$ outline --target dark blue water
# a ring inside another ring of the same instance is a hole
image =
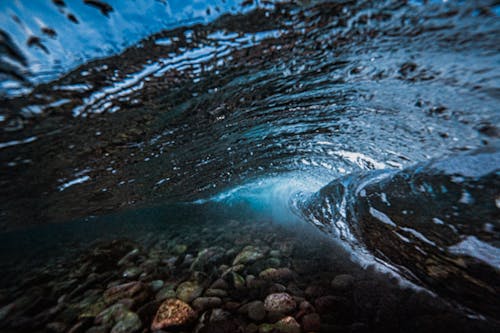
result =
[[[339,2],[222,1],[165,1],[108,2],[110,7],[82,2],[21,1],[0,3],[0,80],[0,144],[1,182],[0,225],[7,239],[24,239],[17,246],[25,250],[40,229],[45,236],[55,232],[46,224],[72,221],[61,239],[86,239],[78,229],[94,218],[138,210],[140,216],[153,207],[182,205],[209,217],[216,211],[258,214],[284,225],[308,222],[328,234],[361,266],[374,265],[378,270],[391,273],[404,284],[426,289],[477,314],[498,320],[500,283],[500,177],[500,138],[499,5],[494,1],[361,1]],[[119,223],[109,228],[91,227],[94,234],[109,235]],[[15,247],[16,240],[3,249],[6,259]],[[199,218],[188,218],[186,223],[198,224]]]

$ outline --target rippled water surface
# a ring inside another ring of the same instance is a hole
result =
[[[0,194],[0,227],[6,232],[54,222],[85,221],[97,216],[160,205],[181,203],[196,208],[212,202],[231,208],[244,204],[276,221],[305,220],[329,234],[362,265],[374,265],[417,287],[422,287],[472,310],[477,315],[498,321],[500,281],[500,189],[500,109],[500,37],[499,5],[496,1],[359,1],[206,1],[136,1],[132,7],[116,0],[109,8],[98,2],[41,1],[27,10],[27,0],[1,4],[0,83]]]

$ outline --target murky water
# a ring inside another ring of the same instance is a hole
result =
[[[342,256],[332,256],[331,275],[325,267],[319,285],[348,270],[357,282],[364,280],[362,266],[390,274],[376,277],[390,286],[391,275],[401,285],[435,295],[435,300],[459,309],[443,322],[460,322],[466,331],[494,328],[498,319],[500,219],[499,101],[499,5],[494,1],[408,1],[301,1],[189,2],[137,1],[133,8],[122,3],[43,1],[32,7],[20,1],[1,4],[0,117],[0,194],[0,221],[4,234],[2,254],[8,284],[20,271],[12,266],[22,258],[26,266],[54,265],[87,249],[96,237],[110,243],[118,235],[135,241],[148,251],[156,246],[169,255],[175,255],[161,240],[147,241],[148,233],[170,237],[175,224],[182,231],[175,243],[191,243],[188,253],[196,259],[208,246],[225,246],[198,233],[233,223],[253,223],[252,236],[267,228],[277,235],[317,227]],[[396,326],[388,327],[391,318],[375,319],[381,307],[365,308],[354,299],[320,313],[324,331],[333,330],[327,317],[349,307],[349,321],[334,329],[413,330],[424,314],[400,317]],[[246,245],[256,246],[267,255],[281,243],[277,239],[229,244],[234,251],[217,264],[231,265],[230,259]],[[312,304],[322,296],[344,297],[333,289],[305,295]],[[304,271],[295,279],[304,293],[314,274]],[[294,259],[301,251],[285,254],[282,266],[297,270]],[[121,277],[109,275],[113,262],[97,289],[102,293],[108,283]],[[226,299],[224,304],[236,300],[242,304],[255,299],[245,294]],[[403,302],[405,291],[396,288],[388,293]],[[187,273],[177,258],[178,284]],[[141,278],[146,282],[165,278],[165,272]],[[38,311],[32,309],[13,318],[26,318]],[[241,275],[260,275],[246,266]],[[143,327],[149,327],[149,314],[141,317]],[[73,318],[63,324],[69,329],[79,321]],[[411,312],[424,303],[402,307]],[[11,305],[16,291],[4,297]],[[75,267],[67,266],[66,280]],[[429,322],[418,329],[433,327]],[[29,282],[31,289],[41,285]]]

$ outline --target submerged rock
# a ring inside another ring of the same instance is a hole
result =
[[[261,321],[265,318],[266,314],[266,310],[263,302],[258,300],[248,304],[247,310],[248,316],[251,319],[255,321]]]
[[[320,316],[316,313],[312,313],[304,315],[301,321],[303,330],[307,332],[314,331],[320,331],[321,327],[321,321]]]
[[[120,299],[125,298],[131,298],[139,293],[145,289],[145,285],[141,282],[136,281],[114,286],[108,289],[104,293],[104,300],[109,304],[113,303]]]
[[[339,290],[346,290],[353,286],[354,282],[354,278],[351,275],[347,274],[341,274],[337,276],[332,280],[331,284],[332,288]]]
[[[250,245],[243,248],[243,249],[236,257],[233,261],[233,266],[240,264],[247,264],[252,263],[260,259],[264,258],[264,255],[259,248]]]
[[[222,303],[221,299],[217,297],[199,297],[194,300],[192,304],[195,310],[202,311],[212,308],[215,308],[221,305]]]
[[[191,281],[187,281],[182,283],[177,287],[176,293],[177,297],[178,298],[187,303],[191,302],[192,301],[196,298],[202,295],[203,291],[203,287],[198,284],[197,282]]]
[[[193,322],[196,318],[196,314],[194,310],[187,304],[181,300],[173,299],[168,299],[161,304],[159,308],[151,325],[151,331],[160,330],[173,327],[182,327],[188,325]]]
[[[120,317],[118,322],[114,325],[111,331],[111,333],[132,333],[138,331],[142,327],[142,323],[139,317],[136,313],[129,311],[127,311]]]
[[[299,333],[301,332],[301,328],[300,326],[294,318],[290,316],[283,318],[274,324],[274,328],[279,332],[282,333]]]
[[[291,280],[294,276],[294,272],[291,269],[287,268],[269,268],[265,270],[261,272],[260,271],[259,277],[265,280],[269,280],[273,281],[284,282]]]
[[[275,313],[287,314],[293,311],[296,307],[296,302],[289,294],[285,293],[275,293],[267,296],[265,300],[264,305],[265,309],[270,312]]]

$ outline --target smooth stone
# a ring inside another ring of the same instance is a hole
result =
[[[171,284],[166,284],[168,285],[163,286],[158,292],[155,297],[156,300],[161,301],[162,301],[169,298],[175,298],[176,296],[175,285]]]
[[[192,265],[195,259],[191,254],[186,254],[182,263],[181,266],[186,267],[188,267]]]
[[[197,297],[192,303],[192,305],[195,310],[202,311],[220,306],[222,303],[221,299],[217,297]]]
[[[126,278],[127,279],[133,279],[139,276],[142,272],[142,270],[138,267],[131,267],[129,268],[128,268],[123,272],[122,277]]]
[[[301,333],[301,328],[300,326],[294,318],[290,316],[283,318],[274,324],[275,329],[279,332],[282,333]]]
[[[291,282],[287,285],[287,291],[292,294],[292,295],[297,296],[303,297],[305,294],[303,290],[298,287],[295,283]]]
[[[341,274],[339,275],[338,275],[333,279],[331,283],[331,287],[338,290],[346,290],[353,286],[354,282],[354,277],[348,274]]]
[[[127,311],[127,312],[123,314],[122,318],[115,324],[111,330],[111,333],[132,333],[137,331],[142,328],[142,323],[139,317],[136,313],[129,311]]]
[[[174,246],[173,251],[172,249],[173,254],[178,255],[184,254],[187,251],[188,247],[187,245],[183,244],[176,244],[178,245]]]
[[[151,281],[150,285],[152,290],[155,292],[160,290],[164,285],[164,281],[162,280],[153,280],[155,281]]]
[[[247,285],[248,288],[253,289],[257,289],[262,288],[268,285],[269,284],[265,281],[261,279],[257,278],[252,278],[254,279],[250,279],[249,283]]]
[[[85,333],[108,333],[109,331],[109,327],[102,325],[100,326],[94,326],[88,329]]]
[[[255,323],[252,323],[248,324],[245,328],[244,333],[257,333],[259,329],[259,328]]]
[[[235,272],[232,272],[233,284],[236,289],[241,289],[245,288],[245,280],[242,276]]]
[[[114,286],[108,289],[104,293],[104,300],[109,304],[113,303],[120,299],[125,298],[132,298],[144,289],[144,285],[142,282],[134,281],[131,282]]]
[[[212,322],[221,322],[227,320],[231,315],[229,312],[219,308],[217,308],[212,310],[209,321]]]
[[[293,279],[295,274],[291,269],[287,268],[269,268],[265,270],[261,272],[260,271],[259,277],[265,280],[276,281],[281,282],[285,282]]]
[[[196,258],[191,265],[189,269],[193,271],[198,270],[204,271],[203,270],[209,267],[215,266],[224,258],[225,250],[224,248],[218,246],[214,246],[202,250],[199,252]]]
[[[270,256],[273,257],[279,257],[281,256],[281,252],[278,250],[271,250],[269,253]]]
[[[245,265],[239,264],[238,265],[232,266],[226,270],[225,270],[221,276],[223,278],[228,274],[233,272],[237,272],[237,273],[242,271],[245,267]]]
[[[124,265],[128,262],[134,259],[139,253],[139,249],[137,248],[135,248],[119,260],[117,264],[120,266]]]
[[[283,285],[278,283],[275,283],[271,285],[268,290],[268,293],[280,293],[285,292],[287,288]]]
[[[189,305],[184,302],[180,300],[174,299],[168,299],[161,304],[157,312],[151,325],[151,330],[154,331],[172,327],[180,327],[188,325],[194,320],[196,319],[196,313]]]
[[[312,331],[320,331],[321,327],[321,321],[320,316],[316,313],[311,313],[303,316],[301,321],[303,330],[307,332]]]
[[[322,296],[326,294],[327,292],[328,291],[324,288],[320,286],[316,285],[309,285],[305,290],[305,295],[311,298],[314,298]]]
[[[102,311],[95,317],[94,322],[94,323],[98,325],[111,326],[116,322],[116,319],[122,317],[124,312],[128,311],[124,304],[118,303],[107,308]]]
[[[237,310],[240,306],[241,304],[237,302],[231,301],[227,301],[226,303],[225,301],[224,308],[227,310],[232,312]]]
[[[285,293],[275,293],[267,296],[264,302],[264,306],[266,310],[270,312],[286,314],[292,312],[296,307],[296,302],[289,294]]]
[[[252,263],[260,259],[264,258],[264,255],[259,248],[250,245],[245,247],[244,247],[242,251],[237,255],[233,261],[233,266],[240,264],[247,264]]]
[[[220,298],[225,297],[228,295],[227,291],[220,289],[213,289],[209,288],[211,289],[207,289],[204,294],[207,297],[218,297]]]
[[[266,314],[266,310],[262,301],[257,300],[252,302],[248,304],[247,309],[248,317],[253,320],[256,321],[261,321],[265,318]]]
[[[182,283],[177,287],[176,294],[177,298],[187,303],[189,303],[195,299],[196,298],[202,295],[203,291],[203,287],[201,286],[197,283],[193,281],[187,281]]]
[[[306,313],[310,313],[315,312],[315,309],[311,303],[307,301],[302,301],[301,303],[300,301],[299,308],[300,310],[305,312]]]
[[[221,279],[217,279],[217,280],[213,282],[210,286],[210,289],[221,289],[225,290],[229,287],[227,282],[225,280]]]
[[[279,321],[274,324],[274,328],[280,333],[300,333],[300,326],[295,319],[295,318],[289,316],[279,320]]]
[[[250,274],[245,276],[245,282],[247,286],[250,286],[255,279],[256,277],[254,275]]]
[[[275,326],[273,324],[265,323],[260,325],[259,324],[258,331],[260,333],[268,333],[275,332]]]

